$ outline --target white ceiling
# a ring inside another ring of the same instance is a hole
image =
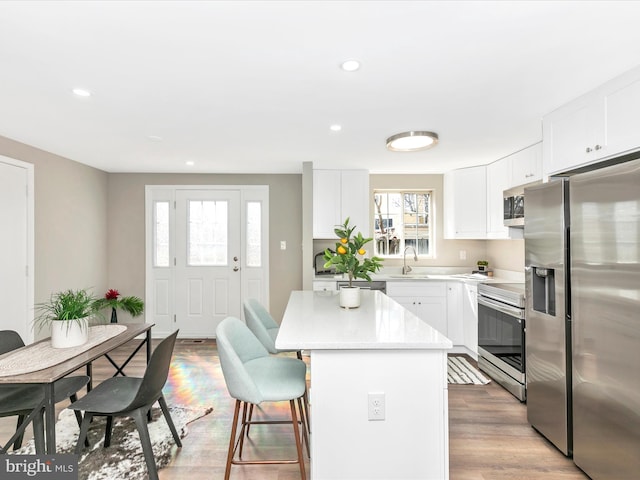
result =
[[[120,2],[0,1],[0,135],[67,157],[109,172],[170,172],[301,173],[303,161],[312,161],[315,168],[366,168],[375,173],[437,173],[464,166],[488,163],[541,140],[541,117],[569,100],[640,64],[640,2],[634,1],[471,1],[287,1],[160,1]],[[386,137],[405,130],[430,130],[439,133],[440,143],[431,150],[409,153],[388,152],[385,148]],[[348,73],[338,67],[348,57],[362,61],[360,71]],[[77,86],[94,92],[90,98],[78,98],[70,91]],[[328,130],[335,123],[343,126],[339,133]]]

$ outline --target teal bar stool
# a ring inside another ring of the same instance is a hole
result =
[[[301,437],[298,426],[302,424],[303,438],[309,448],[304,417],[298,418],[297,409],[302,410],[302,399],[306,389],[306,365],[299,359],[270,355],[268,351],[243,322],[233,317],[227,317],[216,328],[216,340],[222,371],[229,394],[236,401],[225,472],[225,480],[229,479],[232,465],[281,464],[298,463],[302,480],[306,480]],[[267,423],[292,423],[297,453],[297,460],[242,460],[242,452],[246,430],[252,424],[264,424]],[[258,405],[264,402],[290,401],[291,421],[253,421],[247,418],[247,406]],[[242,416],[239,415],[242,406]]]
[[[271,354],[295,352],[298,359],[302,360],[302,352],[299,350],[285,350],[277,349],[275,345],[275,341],[279,331],[279,326],[263,305],[257,300],[253,298],[248,298],[243,304],[246,324],[252,332],[267,350]],[[307,428],[310,426],[309,417],[309,404],[306,390],[304,396],[304,409],[302,413],[305,417]],[[253,409],[250,408],[249,418],[251,418]]]

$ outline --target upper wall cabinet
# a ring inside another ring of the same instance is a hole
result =
[[[356,226],[356,232],[361,232],[365,237],[369,235],[369,204],[370,200],[369,183],[369,174],[367,170],[313,170],[313,237],[319,239],[335,238],[334,227],[343,223],[345,219],[349,216],[351,226]]]
[[[494,162],[486,166],[486,171],[487,183],[486,187],[487,201],[487,233],[486,237],[496,239],[505,238],[509,238],[509,228],[504,226],[504,221],[503,208],[504,210],[503,194],[504,190],[509,189],[512,185],[512,164],[511,157],[507,157]]]
[[[515,153],[509,157],[511,164],[511,176],[509,188],[527,184],[538,181],[542,179],[542,143],[540,142]]]
[[[444,237],[448,239],[486,239],[487,221],[487,213],[486,166],[477,167],[465,168],[446,172],[444,176]]]
[[[640,117],[637,113],[640,108],[640,67],[609,82],[595,90],[561,107],[543,118],[543,174],[547,176],[565,172],[640,149]]]

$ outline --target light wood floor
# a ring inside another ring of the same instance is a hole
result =
[[[526,407],[494,382],[486,386],[449,385],[450,449],[450,480],[586,480],[587,476],[526,423]],[[189,432],[171,465],[160,471],[160,480],[217,480],[223,478],[234,401],[228,396],[220,368],[214,341],[195,342],[178,339],[175,350],[171,373],[165,389],[165,395],[169,404],[175,403],[211,405],[214,409],[213,413],[190,424]],[[258,458],[296,458],[290,426],[254,426],[252,430],[252,442],[245,454]],[[297,465],[274,465],[270,466],[233,466],[232,480],[289,480],[300,479]],[[113,369],[105,359],[94,362],[94,376],[97,382],[112,375]],[[260,414],[270,417],[287,416],[288,404],[273,404],[260,410]],[[14,419],[0,419],[0,438],[8,439],[14,427]],[[144,369],[144,357],[139,355],[126,370],[129,375],[139,375]],[[114,353],[114,358],[122,358],[135,346],[126,345]]]

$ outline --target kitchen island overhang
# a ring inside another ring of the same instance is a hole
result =
[[[339,307],[337,293],[330,292],[295,291],[291,294],[276,342],[278,349],[300,349],[310,351],[311,375],[311,478],[315,480],[381,479],[448,479],[448,428],[447,351],[453,347],[450,340],[382,292],[364,290],[360,308],[346,310]],[[371,420],[371,398],[382,398],[382,420]]]

